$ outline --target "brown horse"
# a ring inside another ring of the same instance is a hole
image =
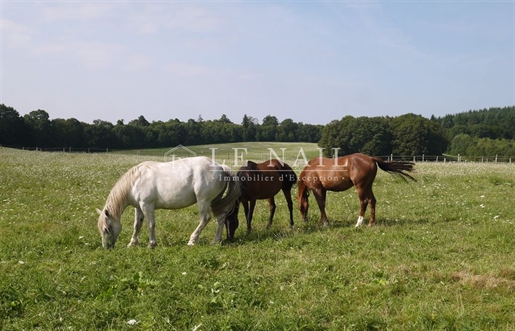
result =
[[[272,159],[261,163],[256,163],[248,160],[245,165],[240,168],[237,175],[241,188],[241,194],[240,201],[243,206],[247,223],[247,234],[251,232],[251,223],[256,202],[256,200],[264,199],[268,199],[270,214],[267,229],[271,227],[273,218],[276,208],[274,197],[280,190],[282,190],[288,205],[290,216],[290,227],[294,226],[293,213],[293,204],[291,196],[291,191],[292,187],[297,181],[297,177],[295,173],[289,165],[276,159]],[[232,221],[228,223],[228,237],[232,240],[238,224]]]
[[[375,211],[376,199],[371,188],[377,172],[377,165],[381,169],[394,175],[398,175],[406,181],[406,178],[416,181],[412,176],[405,172],[413,171],[414,163],[410,162],[387,162],[378,157],[373,157],[363,154],[357,153],[337,158],[329,158],[317,157],[309,161],[307,166],[304,168],[299,177],[298,187],[299,197],[299,208],[304,221],[307,221],[307,217],[309,205],[308,198],[308,192],[312,191],[318,204],[321,214],[320,224],[328,225],[328,220],[325,211],[326,191],[332,191],[341,192],[355,185],[360,203],[360,213],[355,227],[358,227],[362,224],[367,205],[370,205],[370,217],[369,226],[373,225],[375,221]]]

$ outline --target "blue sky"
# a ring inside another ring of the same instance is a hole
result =
[[[54,118],[73,118],[90,123],[97,118],[112,122],[123,119],[127,122],[142,115],[149,121],[180,119],[218,119],[225,113],[234,123],[241,123],[244,113],[261,121],[266,115],[312,124],[323,124],[347,116],[396,116],[409,113],[440,116],[484,108],[515,105],[514,27],[515,3],[511,1],[214,1],[25,1],[1,1],[1,71],[0,102],[12,107],[23,115],[37,109],[44,109]]]

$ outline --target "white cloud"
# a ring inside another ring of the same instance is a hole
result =
[[[136,54],[132,55],[128,55],[123,66],[123,69],[129,71],[138,71],[146,69],[150,67],[152,63],[152,60],[148,57],[143,55]]]
[[[42,15],[45,20],[50,22],[61,21],[92,20],[106,17],[113,9],[113,5],[106,3],[62,3],[50,7],[46,5],[42,10]]]
[[[204,66],[187,63],[181,62],[174,62],[166,66],[166,70],[176,75],[186,77],[197,77],[210,74],[214,71],[209,68]]]
[[[7,19],[2,19],[1,22],[3,39],[5,40],[8,47],[26,47],[31,43],[33,39],[32,35],[34,31],[29,27],[25,25],[17,23],[11,20]]]
[[[65,44],[53,43],[46,43],[48,44],[43,44],[36,47],[33,52],[34,55],[54,55],[64,53],[68,51],[70,51],[70,46]]]
[[[72,45],[72,51],[75,56],[85,65],[90,68],[95,69],[106,67],[110,65],[122,56],[122,54],[124,47],[114,44],[107,44],[95,42],[80,42]]]
[[[129,23],[130,29],[134,30],[139,34],[154,34],[166,30],[206,31],[210,31],[218,26],[219,20],[209,11],[204,8],[189,5],[185,6],[177,3],[168,3],[165,5],[146,5],[143,10],[135,11],[139,6],[130,7],[133,11],[128,15],[127,20]]]

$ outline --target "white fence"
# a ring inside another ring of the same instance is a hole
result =
[[[459,155],[455,156],[451,155],[424,155],[408,156],[396,155],[392,154],[387,156],[380,156],[384,159],[390,161],[400,161],[423,162],[472,162],[495,163],[499,162],[506,163],[512,163],[512,161],[515,161],[515,156],[500,156],[496,155],[492,156],[463,156]]]

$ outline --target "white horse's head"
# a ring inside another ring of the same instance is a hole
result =
[[[98,222],[98,228],[102,238],[102,246],[106,249],[112,248],[115,244],[118,237],[121,231],[122,227],[120,220],[113,217],[105,207],[103,211],[96,209],[99,215]]]

